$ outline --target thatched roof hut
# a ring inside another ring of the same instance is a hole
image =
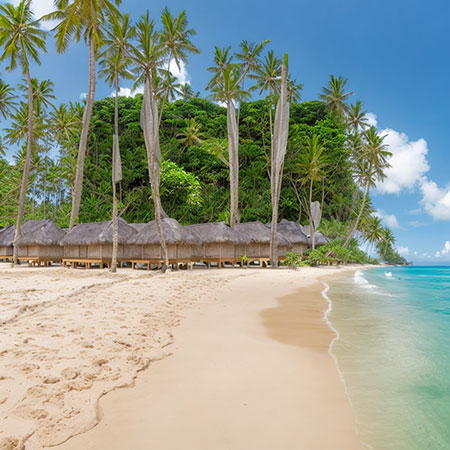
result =
[[[292,252],[302,255],[304,251],[305,251],[309,244],[309,240],[303,231],[301,225],[294,222],[283,219],[278,225],[278,230],[292,245]]]
[[[0,230],[0,259],[4,259],[7,257],[12,257],[13,253],[13,245],[15,230],[15,225],[9,225]]]
[[[170,218],[163,218],[161,222],[164,237],[168,251],[169,256],[169,260],[189,260],[193,257],[197,257],[201,256],[199,249],[201,246],[201,241],[198,235],[189,227],[184,226],[174,219]],[[131,242],[135,245],[142,246],[142,259],[162,259],[162,250],[160,244],[160,237],[156,223],[154,220],[144,225]]]
[[[136,231],[140,232],[142,229],[143,228],[148,224],[146,223],[129,223],[129,225],[136,229]]]
[[[328,243],[329,241],[330,240],[319,231],[316,230],[314,234],[315,245],[316,247],[324,245]],[[311,237],[310,226],[305,224],[302,228],[303,233],[308,237],[309,245],[311,245]]]
[[[18,248],[18,257],[21,259],[36,259],[39,261],[58,261],[62,259],[63,255],[63,249],[61,245],[61,240],[66,236],[66,232],[64,231],[50,220],[31,220],[22,225],[18,238],[15,243]]]
[[[247,243],[244,255],[250,258],[270,258],[271,229],[258,221],[253,222],[239,223],[235,224],[234,229],[247,237],[250,242]],[[278,252],[280,257],[285,256],[287,252],[291,249],[291,243],[278,231]]]
[[[206,259],[218,260],[220,264],[221,260],[230,261],[241,257],[236,257],[235,246],[244,246],[251,241],[248,236],[243,235],[227,225],[223,222],[216,222],[212,223],[198,224],[186,226],[198,236],[203,248],[202,257]]]
[[[64,258],[81,259],[92,259],[107,262],[111,260],[112,256],[113,230],[112,221],[105,221],[103,222],[98,222],[81,224],[77,225],[62,239],[61,243],[64,247]],[[118,220],[118,259],[125,259],[135,257],[132,253],[132,247],[130,245],[137,234],[137,230],[120,217]]]

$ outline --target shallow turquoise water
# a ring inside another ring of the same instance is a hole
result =
[[[358,430],[362,440],[375,450],[450,450],[450,267],[401,267],[371,269],[333,282],[328,293],[334,307],[328,318],[340,334],[332,349],[337,358],[358,422]],[[389,271],[393,276],[386,276]]]

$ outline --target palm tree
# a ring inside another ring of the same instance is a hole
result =
[[[16,97],[13,92],[13,88],[7,84],[0,78],[0,113],[5,120],[10,115],[16,105],[15,101]]]
[[[332,112],[342,121],[348,109],[346,102],[349,96],[352,95],[352,92],[345,92],[345,88],[347,81],[340,76],[336,78],[334,75],[330,75],[329,84],[323,88],[323,93],[319,95],[319,98],[324,101],[328,109]]]
[[[197,123],[195,119],[191,118],[192,119],[185,119],[185,123],[186,125],[184,129],[177,134],[178,141],[183,144],[186,148],[194,145],[201,144],[203,135],[200,129],[202,124]]]
[[[129,14],[125,14],[122,16],[111,16],[108,25],[105,30],[105,37],[104,41],[105,49],[101,56],[102,60],[100,62],[101,70],[99,75],[105,78],[106,81],[115,88],[114,129],[113,143],[112,164],[113,209],[113,214],[112,218],[113,228],[113,244],[111,268],[111,272],[117,272],[118,230],[118,209],[116,193],[116,183],[122,179],[119,145],[119,113],[118,109],[119,83],[120,78],[132,79],[132,74],[128,69],[131,63],[130,55],[132,48],[130,41],[134,36],[135,32],[134,27],[131,26]]]
[[[189,29],[186,11],[183,9],[177,17],[173,16],[166,5],[161,15],[161,20],[163,27],[163,29],[160,34],[160,42],[167,53],[167,68],[166,77],[169,78],[170,74],[170,65],[173,59],[177,66],[178,70],[181,70],[181,62],[187,63],[188,59],[188,53],[200,53],[199,49],[191,42],[190,38],[196,34],[195,29]]]
[[[366,221],[363,234],[364,236],[364,240],[372,244],[372,247],[380,242],[383,236],[383,228],[381,220],[378,216],[370,215]]]
[[[181,97],[184,101],[188,101],[194,97],[194,92],[192,88],[189,83],[183,83],[185,84],[181,84],[179,90]]]
[[[30,62],[34,62],[40,65],[39,52],[41,51],[46,52],[45,39],[45,34],[39,27],[39,21],[34,19],[33,13],[31,9],[31,0],[22,0],[17,7],[9,3],[0,5],[0,47],[2,47],[2,53],[0,57],[0,62],[9,59],[7,70],[12,71],[19,65],[26,79],[28,88],[27,147],[20,193],[14,241],[18,239],[23,218],[24,213],[33,144],[33,121],[34,117],[33,104],[33,90],[30,73]],[[13,263],[17,265],[17,247],[14,245]]]
[[[136,38],[137,42],[131,55],[134,63],[134,72],[136,77],[135,88],[144,85],[144,96],[141,115],[141,123],[143,130],[146,149],[149,175],[150,180],[156,225],[159,233],[164,263],[163,270],[169,270],[168,254],[161,223],[162,209],[159,189],[161,157],[159,141],[160,114],[158,110],[159,104],[159,99],[156,94],[155,87],[158,71],[164,62],[165,50],[159,41],[159,35],[155,30],[155,23],[150,18],[148,10],[136,24]]]
[[[355,135],[362,131],[368,127],[367,111],[363,110],[361,101],[358,100],[355,104],[351,104],[348,110],[346,121],[347,125],[352,133]]]
[[[72,208],[70,222],[70,229],[72,229],[78,217],[82,192],[85,155],[86,153],[90,122],[95,96],[96,74],[96,62],[99,50],[103,44],[104,34],[104,27],[108,17],[120,14],[111,0],[72,0],[55,0],[56,11],[47,15],[43,19],[52,19],[60,21],[55,28],[55,33],[57,51],[61,53],[66,51],[71,40],[78,42],[83,37],[89,48],[89,75],[88,90],[82,123],[82,129],[80,137],[78,153],[76,175],[72,199]],[[121,0],[114,0],[115,5],[120,5]]]
[[[281,78],[280,95],[278,101],[276,110],[273,137],[271,145],[272,152],[271,157],[271,192],[272,206],[271,239],[270,248],[271,254],[271,264],[274,269],[278,266],[278,240],[277,235],[278,217],[279,201],[281,189],[283,171],[289,131],[289,116],[290,110],[288,88],[288,55],[286,54],[283,61],[281,72]]]
[[[244,40],[241,44],[241,52],[235,55],[230,55],[230,47],[222,49],[215,47],[214,60],[215,65],[208,69],[213,75],[207,87],[212,93],[211,97],[215,100],[224,103],[227,109],[227,126],[229,162],[230,194],[230,225],[232,226],[239,221],[238,202],[239,174],[239,118],[236,114],[235,104],[239,105],[242,100],[249,96],[249,92],[244,90],[243,85],[246,77],[251,71],[255,71],[259,63],[258,59],[268,41],[262,41],[260,44],[248,43]],[[236,64],[232,61],[235,56],[242,62]]]
[[[349,243],[357,229],[367,201],[370,189],[375,186],[377,181],[381,181],[386,177],[385,170],[390,166],[388,159],[392,154],[387,150],[387,145],[383,143],[386,135],[380,136],[377,132],[376,128],[372,126],[364,133],[365,142],[362,146],[362,152],[356,162],[355,169],[355,174],[358,184],[364,187],[364,191],[360,209],[353,226],[344,244],[345,248]]]
[[[312,210],[313,196],[313,191],[314,183],[323,179],[324,173],[324,169],[327,164],[326,157],[324,153],[325,145],[318,135],[314,135],[311,137],[307,136],[305,151],[300,154],[300,161],[298,165],[300,170],[301,178],[301,183],[305,185],[309,185],[309,192],[308,199],[304,198],[303,201],[303,206],[308,216],[310,225],[311,243],[312,250],[315,250],[315,228],[319,225],[314,223]]]
[[[383,227],[380,240],[378,247],[380,254],[381,259],[384,259],[385,256],[388,248],[390,247],[392,248],[395,244],[396,240],[394,235],[390,229],[390,228],[386,226],[387,227]]]

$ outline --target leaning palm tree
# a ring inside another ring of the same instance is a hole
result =
[[[315,230],[318,225],[314,219],[313,208],[313,193],[314,183],[318,181],[322,181],[324,174],[324,169],[327,165],[326,156],[324,153],[325,145],[318,135],[314,135],[311,137],[307,136],[305,151],[300,154],[299,166],[301,177],[301,183],[304,185],[308,185],[308,198],[302,199],[303,207],[308,215],[310,227],[311,245],[313,251],[315,248]]]
[[[319,98],[324,101],[328,109],[332,112],[341,120],[343,120],[348,108],[346,101],[351,94],[352,96],[352,92],[345,92],[345,87],[348,81],[340,76],[336,78],[334,75],[330,75],[330,79],[328,85],[323,88],[323,93],[319,95]]]
[[[131,40],[134,36],[135,32],[134,28],[131,24],[129,14],[125,14],[122,16],[111,16],[108,24],[105,30],[105,37],[104,42],[105,48],[104,52],[100,55],[101,59],[100,63],[101,69],[99,73],[110,85],[114,86],[115,92],[114,127],[112,161],[113,212],[112,218],[113,230],[113,246],[112,253],[111,272],[117,272],[118,232],[118,209],[116,191],[116,183],[120,182],[122,178],[122,174],[119,145],[119,113],[118,108],[119,86],[119,82],[121,78],[132,79],[133,77],[129,69],[131,62],[130,54],[132,49]]]
[[[388,159],[392,155],[387,149],[387,145],[383,143],[386,135],[380,136],[377,132],[376,128],[372,126],[364,133],[365,142],[362,148],[362,152],[355,165],[355,176],[358,183],[364,190],[359,212],[348,236],[344,244],[345,248],[353,237],[357,229],[367,201],[370,189],[376,186],[377,181],[381,181],[386,177],[385,170],[390,167]]]
[[[59,53],[65,52],[71,40],[78,42],[83,38],[89,48],[89,75],[88,90],[82,123],[82,131],[80,137],[77,162],[76,177],[73,191],[70,224],[70,230],[74,226],[79,214],[83,184],[84,164],[87,146],[90,123],[95,96],[96,74],[96,62],[99,50],[103,43],[104,35],[103,29],[108,17],[120,14],[115,6],[120,4],[122,0],[72,0],[55,0],[56,11],[45,16],[46,20],[58,20],[59,22],[55,29],[56,46]]]
[[[0,78],[0,113],[5,120],[11,113],[16,105],[14,92],[12,87],[6,83]]]
[[[33,144],[33,121],[34,117],[33,92],[30,71],[30,63],[34,62],[40,65],[39,52],[46,52],[45,39],[45,34],[39,27],[39,21],[34,18],[31,8],[31,0],[22,0],[17,7],[9,3],[0,5],[0,46],[2,50],[0,61],[10,59],[6,70],[13,71],[19,65],[26,79],[28,91],[27,126],[27,147],[22,179],[17,216],[14,241],[18,238],[24,213]],[[13,264],[17,264],[17,247],[14,245]]]

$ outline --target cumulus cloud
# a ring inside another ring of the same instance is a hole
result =
[[[368,112],[367,114],[366,112],[367,124],[370,126],[377,126],[377,118],[376,114],[372,113],[373,112]]]
[[[120,87],[119,90],[119,96],[126,97],[133,97],[137,94],[143,94],[143,87],[140,87],[138,88],[134,91],[131,90],[133,89],[126,87]],[[115,95],[115,92],[113,92],[109,95],[112,97],[116,96]]]
[[[450,220],[450,186],[442,188],[440,187],[433,181],[423,177],[421,184],[422,199],[421,202],[426,212],[436,220],[440,220],[445,221]]]
[[[180,61],[180,67],[179,69],[175,61],[176,60],[172,60],[169,66],[169,68],[170,72],[174,75],[181,84],[190,84],[191,79],[186,67],[185,63],[182,61]]]
[[[435,256],[437,257],[441,257],[450,254],[450,241],[446,241],[442,250],[436,252]]]
[[[408,246],[401,246],[397,248],[397,252],[402,256],[406,256],[410,254],[411,252],[411,251]]]
[[[429,171],[430,167],[426,158],[428,151],[427,142],[422,138],[411,142],[406,134],[390,129],[385,129],[379,134],[387,136],[384,141],[388,146],[388,150],[392,153],[392,157],[389,158],[390,168],[386,169],[386,180],[377,184],[377,192],[384,194],[398,194],[404,190],[411,190],[420,182],[425,173]]]
[[[38,19],[47,14],[55,10],[53,0],[33,0],[31,4],[31,8],[34,14],[36,19]],[[41,27],[45,30],[50,30],[57,25],[57,21],[41,21]],[[16,7],[20,2],[20,0],[13,0],[12,2]]]
[[[391,228],[396,229],[401,228],[397,218],[395,214],[389,214],[387,213],[383,210],[378,210],[373,214],[378,217],[382,220]]]

